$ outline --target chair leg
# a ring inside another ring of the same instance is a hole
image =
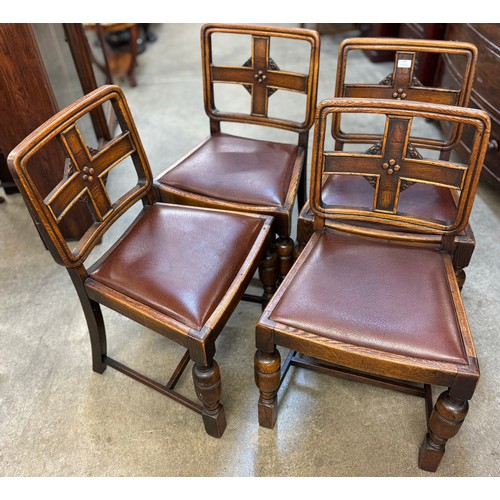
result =
[[[293,256],[294,262],[297,260],[303,250],[305,245],[301,244],[297,241],[294,248]]]
[[[305,164],[300,176],[297,194],[297,198],[298,210],[299,214],[307,200],[307,192],[308,186],[307,188],[306,171],[306,166]]]
[[[466,279],[466,275],[465,271],[461,268],[455,268],[455,275],[457,280],[457,284],[458,284],[460,290],[462,290],[463,287]]]
[[[104,321],[99,303],[89,298],[83,284],[83,280],[86,276],[86,271],[76,268],[66,268],[69,274],[71,279],[74,284],[87,322],[91,344],[92,358],[92,367],[94,372],[101,373],[105,372],[106,366],[104,360],[107,353],[107,345]]]
[[[297,259],[314,232],[313,222],[312,218],[307,215],[309,211],[304,208],[305,214],[300,211],[297,223],[297,238],[294,250],[294,261]]]
[[[204,408],[202,414],[206,432],[211,436],[219,438],[221,437],[226,427],[226,423],[224,407],[220,402],[222,390],[221,385],[220,368],[214,359],[208,366],[205,366],[195,363],[193,367],[192,373],[195,390],[197,396],[203,404]]]
[[[269,237],[266,248],[266,252],[259,265],[259,277],[263,285],[264,290],[263,295],[263,306],[270,300],[277,289],[279,275],[278,260],[278,256],[274,233],[269,233]]]
[[[80,296],[82,306],[86,319],[88,327],[91,345],[92,359],[92,368],[94,372],[102,374],[106,368],[106,364],[104,363],[104,359],[107,353],[107,345],[104,321],[101,310],[100,304],[90,299],[85,295],[84,297]]]
[[[431,472],[436,471],[445,452],[445,445],[448,440],[457,434],[468,412],[468,402],[449,397],[449,391],[445,391],[439,397],[429,418],[429,430],[424,439],[419,452],[418,465],[422,469]]]
[[[279,279],[282,280],[286,275],[289,271],[292,266],[293,262],[294,244],[293,240],[288,236],[278,238],[277,248],[279,261]]]
[[[92,312],[88,314],[87,309],[84,305],[84,310],[88,326],[91,343],[92,357],[92,363],[93,371],[97,373],[103,373],[106,368],[106,364],[104,363],[104,359],[107,353],[107,345],[104,321],[99,303],[89,299],[89,307]]]
[[[281,358],[278,350],[276,348],[273,353],[268,353],[257,349],[255,355],[255,381],[260,393],[258,405],[258,418],[260,426],[272,429],[274,427],[277,417],[277,393],[280,383],[280,378]]]

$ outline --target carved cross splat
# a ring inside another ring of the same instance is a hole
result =
[[[243,66],[239,67],[229,66],[212,66],[211,71],[213,83],[229,83],[240,84],[250,88],[252,97],[251,114],[266,117],[268,112],[268,100],[271,89],[281,89],[305,93],[307,92],[307,75],[282,71],[270,68],[270,37],[264,36],[252,36],[252,50],[251,63],[247,66],[248,62]]]
[[[423,87],[421,84],[413,75],[415,67],[415,52],[406,52],[396,51],[394,69],[392,75],[386,78],[378,84],[345,84],[344,89],[344,97],[353,97],[389,99],[403,100],[405,99],[422,102],[431,102],[452,105],[457,105],[460,93],[460,91],[440,88]]]
[[[111,169],[125,158],[135,151],[128,132],[112,140],[101,150],[96,152],[86,145],[76,125],[73,125],[60,134],[60,141],[70,160],[71,168],[67,169],[65,176],[46,198],[45,201],[57,222],[60,222],[73,205],[81,198],[85,198],[96,221],[102,221],[112,212],[112,205],[105,187],[104,177]]]
[[[279,67],[270,56],[267,70],[281,71]],[[254,76],[257,80],[260,84],[263,80],[267,79],[267,75],[260,69]],[[268,97],[275,93],[279,89],[275,88],[267,87]],[[248,67],[252,68],[252,58],[249,58],[243,65],[243,67]],[[244,85],[244,88],[252,95],[252,87],[249,85]]]
[[[465,166],[451,165],[447,162],[436,160],[425,160],[418,158],[412,158],[408,153],[410,133],[412,118],[387,116],[386,130],[381,146],[380,154],[359,154],[335,152],[325,154],[325,161],[324,174],[344,174],[367,175],[373,176],[376,180],[373,208],[374,211],[390,213],[396,213],[402,184],[405,180],[428,183],[456,189],[461,188],[466,170]]]
[[[406,151],[407,156],[417,159],[423,159],[422,155],[419,152],[409,141],[407,146]],[[382,150],[382,142],[378,142],[365,151],[366,154],[380,154]],[[403,180],[400,186],[400,191],[403,191],[412,186],[415,182]],[[375,189],[377,184],[377,179],[373,177],[369,176],[364,177]]]

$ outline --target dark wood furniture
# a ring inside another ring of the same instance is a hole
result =
[[[94,91],[98,86],[93,67],[93,57],[92,53],[83,24],[79,23],[64,23],[63,27],[66,38],[84,95]],[[102,108],[98,107],[91,112],[90,116],[97,139],[101,142],[109,141],[111,138],[111,134],[110,130],[114,130],[116,123],[110,123],[110,116],[113,117],[111,112],[107,116]]]
[[[393,38],[398,36],[400,28],[400,23],[363,23],[359,24],[360,36],[370,38],[379,38],[384,37]],[[367,48],[364,52],[371,62],[384,62],[393,60],[393,56],[390,52],[377,50],[376,48]]]
[[[401,24],[398,33],[398,37],[403,39],[426,40],[443,40],[446,28],[446,24],[442,23],[410,23],[406,24]],[[414,74],[424,86],[433,86],[435,79],[435,74],[439,59],[439,53],[421,52],[416,54]]]
[[[11,24],[0,24],[0,94],[0,155],[6,156],[22,139],[38,126],[57,112],[58,107],[32,28],[29,24],[19,23]],[[52,146],[41,152],[33,160],[33,174],[37,181],[42,196],[47,195],[51,189],[49,179],[56,175],[62,175],[64,168],[64,157],[58,147]],[[67,238],[78,238],[83,235],[82,228],[89,224],[91,220],[83,204],[76,202],[61,225],[61,230]],[[12,178],[4,162],[0,161],[1,179],[5,182],[10,190],[14,189]]]
[[[309,130],[313,123],[317,94],[320,42],[317,32],[305,29],[211,24],[202,27],[201,34],[205,110],[210,120],[210,137],[156,178],[154,184],[162,201],[234,210],[243,212],[268,214],[274,217],[273,231],[278,234],[277,247],[280,275],[285,275],[292,264],[294,243],[290,237],[292,208],[297,191],[299,206],[306,200],[305,171]],[[281,143],[228,134],[221,131],[221,122],[242,123],[251,135],[251,125],[281,129],[298,134],[298,144]],[[303,116],[302,121],[271,116],[269,112],[269,102],[275,92],[282,90],[302,94],[306,97],[293,112]],[[231,43],[230,38],[247,37],[251,43],[251,54],[243,53],[235,60],[242,66],[217,64],[212,58],[222,34],[224,43]],[[215,97],[220,89],[220,84],[234,84],[244,87],[250,94],[250,111],[234,109],[217,105]],[[275,237],[273,236],[261,267],[261,278],[264,284],[264,301],[273,295],[278,277]],[[292,43],[286,70],[277,66],[283,63],[270,57],[271,45],[284,41]],[[307,60],[307,73],[291,71],[297,56],[304,47]]]
[[[84,26],[87,31],[96,31],[102,52],[102,62],[92,54],[92,59],[95,65],[102,71],[106,78],[104,83],[109,84],[114,84],[114,78],[120,78],[127,77],[131,86],[135,87],[137,83],[134,72],[137,65],[138,43],[138,25],[135,23],[85,23]],[[130,33],[130,42],[124,49],[116,49],[110,46],[106,39],[107,34],[123,31],[128,29]]]
[[[122,91],[117,86],[104,86],[68,106],[32,133],[11,152],[8,159],[10,169],[44,241],[57,263],[66,266],[78,294],[88,325],[92,351],[93,370],[101,374],[109,365],[202,415],[206,430],[211,436],[220,437],[225,429],[225,413],[220,401],[221,393],[220,371],[214,359],[216,340],[258,266],[273,217],[159,203],[153,191],[151,170]],[[112,309],[181,345],[187,350],[178,367],[167,384],[152,380],[108,356],[101,304]],[[89,148],[79,131],[77,121],[106,103],[111,103],[120,129],[118,134],[98,149]],[[53,185],[48,195],[38,189],[39,178],[33,174],[31,162],[42,149],[56,147],[66,159],[64,173],[48,176]],[[137,202],[144,206],[136,218],[106,253],[87,269],[84,262],[97,243],[115,221]],[[68,245],[60,229],[71,205],[83,202],[92,216],[84,236],[74,245]],[[137,176],[118,198],[111,198],[103,179],[111,169],[121,167],[132,161]],[[194,362],[193,381],[201,405],[174,391],[175,385],[190,359]]]
[[[420,448],[418,463],[423,470],[435,471],[442,459],[447,441],[457,433],[465,417],[479,377],[478,363],[453,267],[454,240],[466,227],[478,182],[490,131],[489,116],[484,112],[461,107],[403,101],[336,98],[321,103],[316,116],[311,170],[311,207],[314,213],[314,234],[266,308],[256,327],[255,379],[260,392],[258,414],[260,426],[273,428],[277,417],[277,392],[290,364],[325,371],[341,377],[388,387],[425,398],[429,429]],[[472,152],[466,165],[440,159],[416,158],[407,155],[411,130],[415,117],[451,121],[470,130],[474,137]],[[338,114],[383,115],[386,125],[381,150],[375,154],[324,150],[328,116]],[[424,210],[408,213],[400,210],[404,194],[401,187],[404,180],[449,187],[457,193],[457,209],[451,218],[437,219]],[[370,206],[357,207],[332,205],[324,197],[322,177],[335,175],[344,177],[368,175],[377,179]],[[431,385],[447,387],[433,407]],[[281,371],[279,346],[292,350]]]
[[[498,79],[500,63],[500,25],[494,24],[458,23],[460,24],[447,24],[445,35],[446,40],[457,40],[474,44],[478,49],[479,54],[475,80],[470,99],[470,106],[485,110],[490,115],[492,122],[492,132],[483,170],[483,179],[496,188],[500,190],[500,95],[498,91]],[[464,66],[459,60],[455,60],[443,54],[436,72],[436,84],[442,86],[456,85],[457,80],[460,76]],[[456,148],[458,153],[465,156],[470,152],[472,137],[464,136]]]
[[[334,96],[339,97],[371,97],[392,100],[410,100],[460,106],[467,106],[473,82],[477,56],[477,51],[472,44],[445,41],[411,40],[384,38],[354,38],[345,40],[340,44]],[[414,208],[425,205],[431,215],[451,214],[455,211],[456,201],[453,192],[440,186],[406,183],[403,209]],[[421,54],[428,56],[444,54],[462,63],[461,70],[456,82],[448,87],[434,87],[424,86],[414,74],[416,62]],[[359,83],[348,81],[346,76],[349,65],[354,64],[356,52],[371,50],[390,53],[394,59],[394,68],[392,73],[378,83]],[[359,176],[337,179],[330,175],[325,181],[324,192],[330,204],[357,205],[370,199],[373,192],[373,181]],[[358,128],[343,130],[339,115],[334,115],[331,128],[336,150],[343,150],[345,144],[366,144],[368,154],[378,154],[380,150],[381,133],[363,131]],[[437,127],[435,137],[411,137],[411,146],[407,151],[409,156],[418,157],[420,148],[438,150],[441,158],[447,157],[458,144],[461,131],[459,125],[451,125],[447,122],[448,129],[443,139]],[[475,246],[475,237],[469,224],[456,240],[457,249],[454,253],[454,265],[462,287],[465,280],[464,268],[468,266]],[[294,255],[298,255],[313,233],[313,213],[307,203],[299,215],[297,226],[297,247]]]

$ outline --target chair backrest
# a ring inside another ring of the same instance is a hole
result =
[[[212,132],[220,130],[220,121],[241,122],[275,127],[299,133],[307,132],[313,124],[316,104],[319,65],[320,39],[317,32],[308,29],[239,25],[209,24],[203,26],[201,31],[202,56],[205,110],[210,119]],[[241,66],[218,66],[213,63],[214,39],[215,34],[248,35],[251,39],[251,52],[247,61],[241,61]],[[278,66],[278,61],[274,61],[270,55],[272,40],[285,39],[309,44],[309,62],[307,74],[282,70]],[[305,94],[306,100],[304,120],[298,121],[269,116],[268,101],[276,90],[283,90]],[[246,88],[251,95],[251,105],[248,113],[227,111],[222,111],[217,108],[215,101],[214,83],[223,83],[240,85]]]
[[[111,224],[136,202],[142,199],[145,204],[153,203],[151,170],[123,92],[116,86],[102,86],[62,110],[39,127],[12,150],[8,158],[9,168],[46,245],[58,263],[70,267],[77,267],[82,263]],[[57,142],[67,158],[61,178],[53,179],[55,188],[46,196],[42,196],[30,171],[30,159],[50,143]],[[86,144],[76,122],[92,111],[110,102],[121,132],[98,149],[91,148]],[[137,184],[112,203],[107,188],[106,179],[111,170],[130,156],[137,176]],[[75,204],[84,202],[92,215],[91,225],[83,229],[81,239],[70,247],[58,226]]]
[[[484,111],[458,107],[399,100],[334,98],[320,103],[316,116],[312,158],[310,203],[315,216],[315,227],[319,228],[325,225],[362,234],[407,240],[420,241],[427,233],[453,237],[464,229],[468,220],[481,170],[490,132],[490,118]],[[449,122],[462,127],[473,139],[469,162],[465,164],[431,158],[415,157],[409,154],[412,124],[415,118]],[[326,131],[329,126],[329,118],[333,120],[347,114],[358,114],[364,122],[376,115],[385,116],[385,126],[380,151],[376,153],[333,151],[325,149]],[[431,219],[428,215],[400,211],[398,206],[405,195],[401,187],[404,182],[429,184],[451,189],[456,194],[457,210],[448,220]],[[324,176],[368,176],[373,180],[374,193],[364,206],[330,206],[322,200],[322,187]],[[373,229],[359,226],[367,223],[376,224],[383,229]],[[421,234],[410,234],[404,231],[410,231]],[[396,231],[387,230],[388,226]]]
[[[477,50],[475,46],[465,42],[379,38],[353,38],[344,40],[339,47],[335,92],[334,97],[389,99],[394,100],[408,100],[466,107],[469,101],[473,83],[477,61]],[[379,83],[358,83],[346,82],[349,60],[355,55],[355,51],[377,51],[394,52],[394,70]],[[452,57],[457,59],[457,67],[462,68],[462,73],[454,75],[456,89],[424,86],[415,75],[419,55],[432,55],[443,57]],[[451,126],[444,139],[428,138],[414,138],[414,144],[445,151],[453,149],[456,145],[461,134],[457,124]],[[332,135],[339,143],[338,149],[342,149],[342,143],[377,142],[382,138],[377,135],[357,134],[343,131],[339,120],[332,123]]]

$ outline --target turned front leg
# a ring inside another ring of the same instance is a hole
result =
[[[430,430],[426,435],[420,449],[418,464],[421,469],[431,472],[436,471],[445,452],[445,446],[447,441],[457,434],[468,412],[468,402],[449,397],[449,391],[445,391],[438,398],[429,419],[429,426]]]
[[[458,286],[461,291],[463,287],[466,279],[466,275],[465,271],[461,268],[456,268],[455,266],[455,274]]]
[[[273,428],[277,418],[277,393],[280,383],[280,376],[281,360],[279,351],[275,349],[273,353],[269,353],[257,350],[255,356],[255,381],[260,392],[258,407],[258,415],[259,425],[268,428]]]
[[[197,396],[202,403],[204,407],[202,415],[206,431],[210,435],[217,438],[221,437],[226,427],[226,422],[224,408],[220,402],[222,391],[219,365],[213,360],[209,366],[194,364],[192,373],[195,390]]]
[[[279,262],[279,268],[280,280],[284,279],[284,278],[288,273],[293,264],[294,259],[293,255],[294,251],[294,243],[292,239],[288,236],[284,237],[278,237],[277,247]]]

